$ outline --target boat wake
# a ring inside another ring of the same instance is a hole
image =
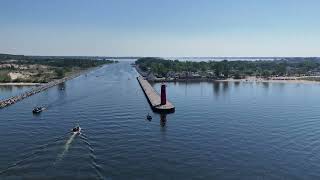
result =
[[[38,156],[38,154],[39,154],[44,151],[47,150],[48,147],[54,144],[63,139],[64,136],[65,138],[65,135],[57,137],[56,137],[50,140],[49,139],[49,143],[46,143],[38,146],[34,148],[29,151],[31,153],[28,153],[21,155],[20,160],[15,162],[6,168],[2,170],[0,170],[0,174],[3,174],[10,170],[15,168],[19,166],[29,160],[31,160]]]
[[[66,142],[63,147],[63,151],[58,155],[56,161],[55,160],[54,165],[60,161],[62,160],[65,155],[69,150],[71,144],[75,138],[78,134],[79,133],[73,133]]]
[[[50,168],[56,169],[63,161],[66,156],[70,150],[71,146],[78,140],[83,146],[82,150],[86,150],[88,152],[82,152],[83,156],[80,157],[90,157],[88,163],[92,169],[95,174],[97,179],[106,179],[103,172],[103,168],[100,164],[95,154],[94,148],[90,142],[90,138],[85,135],[87,134],[73,133],[71,135],[69,131],[67,136],[65,135],[48,140],[49,142],[41,145],[34,148],[30,149],[29,153],[21,155],[20,160],[16,162],[4,169],[0,171],[0,175],[9,175],[13,174],[17,175],[21,172],[21,168],[32,168],[31,165],[38,164],[40,163],[39,158],[40,155],[46,152],[46,156],[51,153],[56,152],[57,148],[59,148],[58,155],[53,155],[52,159],[51,164],[45,164],[46,168]],[[88,160],[84,158],[81,160]]]
[[[103,174],[103,170],[101,169],[103,169],[99,163],[98,164],[97,159],[94,153],[94,149],[89,141],[89,138],[87,136],[83,135],[80,136],[80,141],[82,141],[87,147],[89,151],[90,163],[91,166],[94,170],[97,176],[97,179],[106,179],[106,178]]]

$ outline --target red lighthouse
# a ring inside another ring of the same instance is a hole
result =
[[[161,105],[165,105],[166,103],[166,86],[167,85],[163,84],[161,86]]]

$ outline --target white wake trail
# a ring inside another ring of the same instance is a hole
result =
[[[65,155],[68,151],[70,147],[70,146],[77,134],[75,133],[73,134],[72,134],[68,140],[66,142],[63,149],[62,153],[60,153],[57,157],[57,159],[55,163],[53,164],[55,164],[61,160],[62,160]]]

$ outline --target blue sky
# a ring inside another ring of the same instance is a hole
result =
[[[199,0],[69,0],[0,0],[0,52],[5,53],[36,55],[87,55],[110,56],[320,56],[320,1],[315,0]]]

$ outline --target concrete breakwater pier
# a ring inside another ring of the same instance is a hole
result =
[[[8,98],[9,99],[0,100],[0,109],[16,103],[17,102],[22,100],[35,94],[39,93],[48,89],[52,87],[62,83],[66,81],[74,78],[82,74],[83,73],[76,73],[76,74],[66,77],[65,77],[61,79],[55,80],[45,84],[31,89],[31,90],[25,92],[19,95]]]
[[[149,82],[142,77],[140,75],[137,79],[153,111],[157,112],[161,112],[170,113],[175,111],[175,107],[174,106],[171,102],[166,99],[166,93],[165,87],[164,83],[161,87],[161,96],[157,93],[155,89],[151,86]]]

